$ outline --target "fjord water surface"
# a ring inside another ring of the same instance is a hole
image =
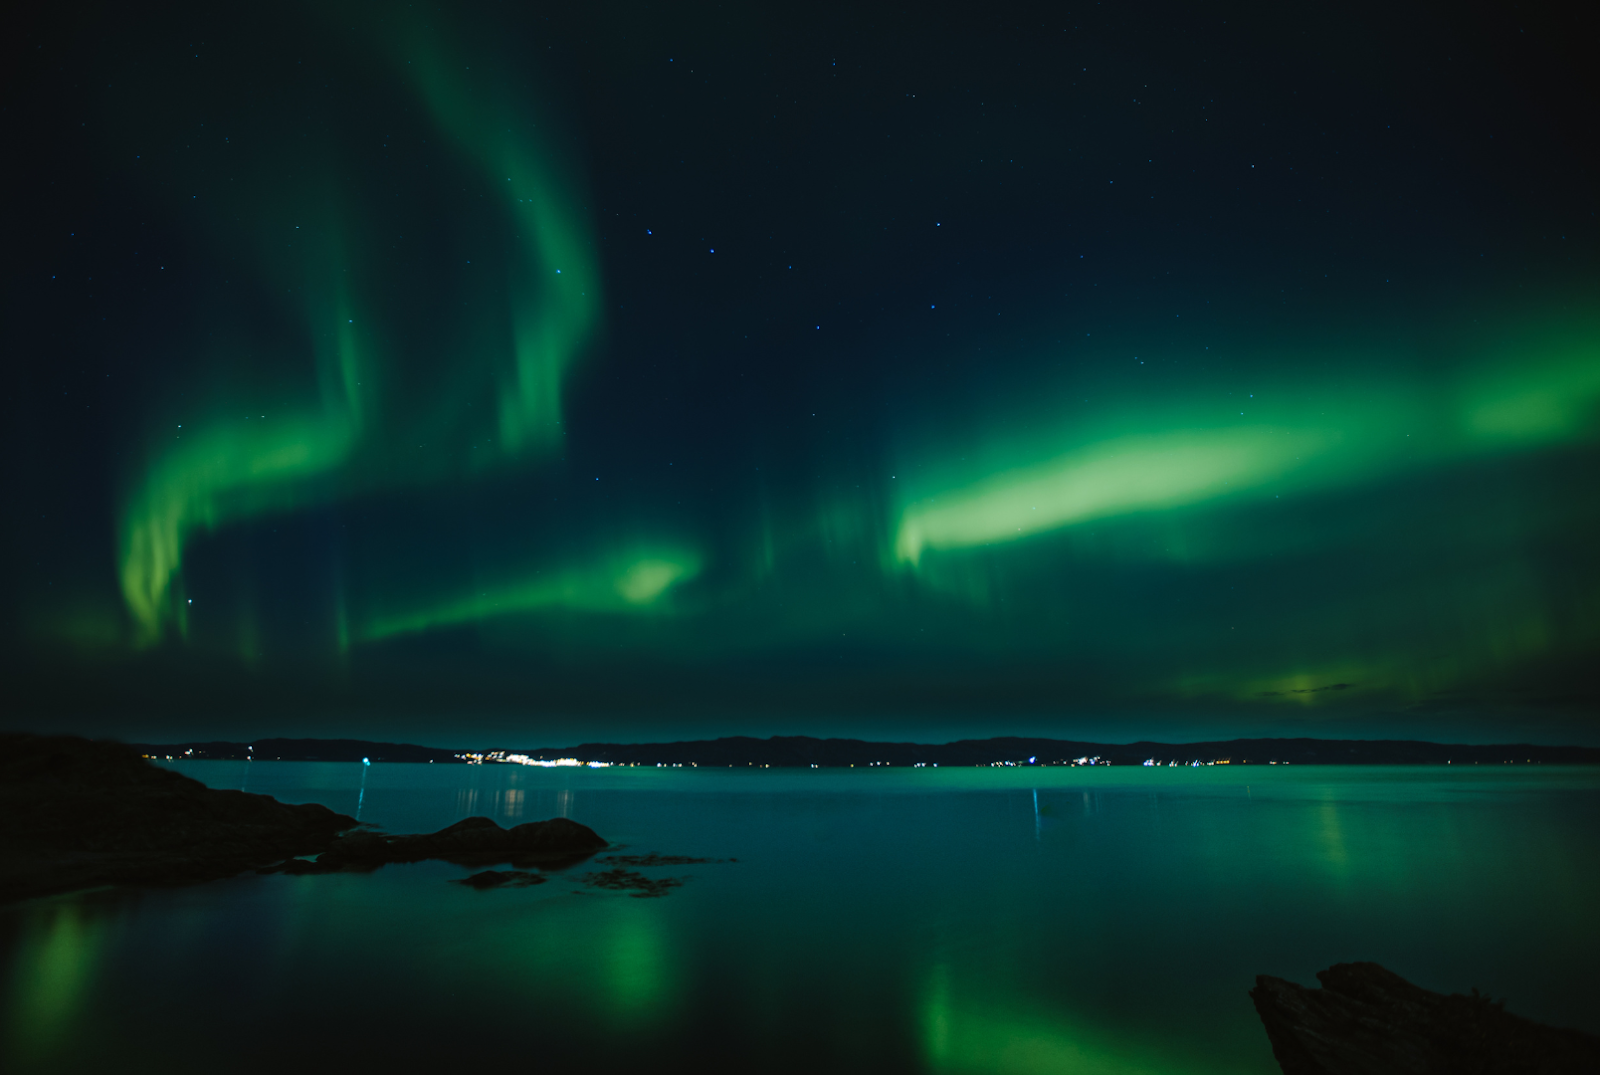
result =
[[[637,898],[580,883],[600,862],[577,865],[538,887],[477,891],[444,882],[472,871],[436,862],[325,876],[252,875],[185,889],[90,892],[0,911],[5,1070],[275,1071],[346,1063],[357,1071],[505,1062],[584,1071],[741,1069],[749,1071],[1267,1073],[1278,1070],[1246,992],[1259,972],[1305,981],[1335,961],[1374,959],[1431,990],[1484,989],[1521,1015],[1600,1033],[1600,771],[1529,766],[1401,768],[1300,767],[753,770],[543,769],[497,766],[194,762],[172,766],[208,784],[321,803],[392,832],[430,832],[469,815],[489,815],[504,824],[568,815],[632,852],[738,860],[641,869],[688,880],[664,898]]]

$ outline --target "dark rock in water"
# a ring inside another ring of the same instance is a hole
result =
[[[520,867],[574,863],[610,845],[586,826],[561,818],[503,829],[489,818],[471,818],[429,835],[387,835],[356,831],[356,820],[316,804],[288,805],[264,795],[213,789],[178,773],[153,765],[127,745],[67,736],[0,734],[0,902],[111,884],[184,884],[223,878],[255,867],[259,872],[307,874],[437,859],[471,867],[507,863]],[[504,884],[538,884],[543,877],[516,873]]]
[[[264,795],[213,789],[182,775],[153,765],[126,745],[67,736],[0,734],[0,902],[111,884],[183,884],[223,878],[259,865],[326,850],[357,821],[316,804],[288,805]]]
[[[481,890],[498,887],[526,887],[543,883],[548,879],[540,874],[517,870],[505,871],[486,870],[463,879],[458,879],[451,882]]]
[[[1374,962],[1338,964],[1317,974],[1323,988],[1314,989],[1262,974],[1251,994],[1284,1075],[1561,1075],[1600,1072],[1600,1039],[1574,1030],[1548,1027],[1504,1012],[1502,1005],[1478,994],[1446,996],[1417,987]]]
[[[512,880],[513,875],[512,871],[503,871],[487,870],[472,875],[463,879],[457,879],[449,882],[474,888],[479,890],[501,886]]]
[[[0,734],[0,902],[111,884],[186,884],[222,878],[247,870],[300,874],[375,868],[386,863],[439,859],[467,866],[510,862],[517,866],[576,862],[609,845],[588,827],[561,818],[503,829],[488,818],[470,818],[430,835],[393,836],[354,831],[356,820],[316,804],[288,805],[264,795],[213,789],[173,771],[154,766],[128,746],[73,737]],[[543,877],[514,873],[502,884],[538,884]]]
[[[313,869],[286,863],[270,872],[326,872],[349,869],[371,869],[390,863],[404,863],[435,859],[465,866],[484,866],[508,862],[517,867],[564,864],[579,861],[610,845],[587,826],[562,818],[526,823],[506,830],[487,817],[472,817],[429,835],[389,835],[365,832],[350,833],[334,842],[317,860]]]

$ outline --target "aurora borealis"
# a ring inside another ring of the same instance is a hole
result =
[[[143,738],[273,734],[549,741],[798,733],[929,739],[1030,732],[1117,741],[1281,734],[1595,742],[1600,626],[1600,235],[1586,17],[1560,8],[1302,12],[1095,5],[997,13],[983,24],[882,8],[341,4],[138,11],[92,4],[32,14],[6,112],[16,150],[7,256],[8,452],[7,708],[18,723]]]

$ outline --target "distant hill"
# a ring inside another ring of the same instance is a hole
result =
[[[265,760],[359,762],[366,758],[374,762],[418,762],[463,763],[467,752],[412,745],[344,739],[295,739],[273,738],[244,743],[219,741],[166,744],[128,744],[141,753],[156,759],[171,758],[177,760]]]
[[[166,744],[129,744],[150,757],[203,760],[254,760],[441,763],[498,762],[513,754],[540,760],[564,758],[624,765],[816,767],[1050,765],[1091,764],[1140,765],[1151,759],[1158,765],[1223,764],[1375,765],[1390,764],[1600,764],[1600,748],[1569,746],[1445,744],[1403,740],[1249,739],[1179,744],[1149,742],[1110,744],[1038,738],[1003,737],[938,744],[894,743],[792,736],[763,739],[749,737],[643,744],[589,743],[567,748],[508,749],[473,748],[449,749],[345,739],[261,739],[252,743],[210,742]]]

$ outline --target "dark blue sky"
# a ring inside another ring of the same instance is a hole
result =
[[[5,115],[12,147],[5,328],[11,557],[5,599],[10,723],[148,737],[294,734],[543,741],[781,732],[926,739],[1021,732],[1119,739],[1292,734],[1594,741],[1600,386],[1592,17],[1565,5],[1285,7],[1099,4],[938,12],[853,6],[450,5],[68,6],[34,12],[16,35]]]

